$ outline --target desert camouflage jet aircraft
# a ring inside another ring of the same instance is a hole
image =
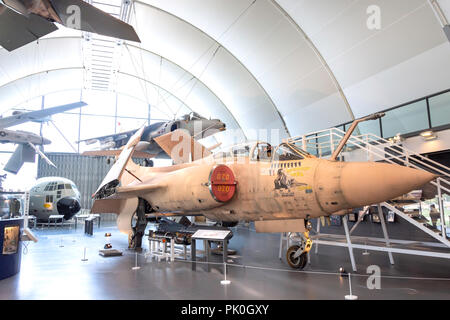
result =
[[[256,232],[303,232],[302,245],[288,248],[287,257],[289,265],[298,268],[304,268],[312,242],[309,237],[310,220],[321,216],[344,215],[351,209],[382,202],[397,197],[423,185],[436,177],[433,173],[390,164],[370,162],[340,162],[335,160],[358,123],[363,120],[376,119],[379,115],[355,121],[330,160],[319,159],[290,143],[283,143],[274,147],[264,141],[235,146],[227,150],[212,154],[185,132],[178,130],[155,139],[166,152],[181,163],[170,167],[148,168],[136,165],[130,157],[139,140],[143,130],[139,130],[130,140],[94,195],[93,213],[117,213],[119,230],[130,235],[131,246],[139,246],[147,223],[147,219],[163,216],[186,216],[203,215],[212,220],[231,225],[241,221],[254,221]],[[132,227],[133,216],[137,217],[136,225]]]

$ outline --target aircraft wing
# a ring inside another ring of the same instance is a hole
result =
[[[97,137],[82,140],[76,141],[76,143],[83,142],[87,144],[92,144],[98,141],[102,144],[103,142],[121,140],[130,137],[138,131],[138,129],[134,129],[136,130],[132,130],[124,132]]]
[[[55,114],[64,112],[73,109],[82,107],[88,104],[81,102],[74,103],[55,107],[34,111],[26,112],[3,118],[0,118],[0,128],[5,128],[31,121],[35,121]]]
[[[28,17],[24,16],[1,4],[0,5],[0,45],[7,50],[10,51],[14,50],[38,39],[58,29],[54,24],[37,15],[32,14]]]
[[[198,160],[210,155],[211,153],[207,148],[197,141],[193,139],[187,130],[181,129],[177,129],[177,130],[155,138],[154,139],[158,144],[172,159],[176,164],[186,163],[191,160],[193,161]]]
[[[81,154],[84,156],[99,156],[118,157],[122,151],[121,149],[116,149],[114,150],[102,150],[86,151]],[[146,152],[138,151],[134,151],[132,155],[133,158],[143,158],[147,159],[152,158],[156,156],[156,154],[151,154]]]
[[[120,187],[116,189],[116,193],[114,198],[123,198],[134,197],[149,193],[149,192],[166,188],[166,185],[158,184],[152,184],[140,183],[140,184],[129,186]]]
[[[96,33],[101,35],[118,38],[131,41],[140,42],[140,40],[133,27],[130,25],[87,3],[82,0],[51,0],[51,3],[64,25],[67,27],[75,28],[83,31]],[[74,14],[76,14],[76,10],[70,9],[76,7],[79,12],[80,22],[78,26],[74,27]]]

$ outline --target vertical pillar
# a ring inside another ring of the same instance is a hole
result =
[[[321,217],[317,218],[317,235],[320,235],[320,228],[321,222],[320,218]],[[320,243],[316,243],[315,246],[315,254],[318,254],[319,244]]]
[[[148,125],[150,125],[151,115],[151,106],[152,105],[148,104]]]
[[[386,244],[387,247],[390,247],[390,243],[388,235],[384,217],[381,205],[379,203],[378,206],[378,213],[380,220],[383,232],[384,237]],[[389,251],[388,254],[390,262],[393,266],[394,262],[392,252]]]
[[[439,177],[436,181],[437,181],[438,189],[438,199],[439,209],[441,220],[441,227],[442,237],[447,240],[446,229],[445,212],[445,208],[443,204],[442,192],[441,188],[440,179]]]
[[[279,257],[280,261],[282,259],[282,255],[283,241],[285,238],[285,234],[287,233],[281,233],[280,236],[279,252]]]
[[[223,241],[223,262],[226,263],[227,263],[228,253],[228,241],[229,240],[225,239]]]
[[[356,272],[357,270],[354,257],[352,244],[351,241],[348,227],[347,220],[347,215],[346,215],[344,216],[343,217],[343,223],[347,240],[347,243],[350,257],[353,271]]]
[[[195,271],[196,269],[196,240],[194,239],[192,239],[191,244],[191,256],[192,266],[192,270]]]
[[[80,152],[80,143],[81,127],[81,108],[80,106],[79,113],[79,118],[78,131],[78,135],[77,150],[79,154]],[[80,101],[82,101],[83,96],[83,92],[81,89],[80,91]]]
[[[114,132],[116,135],[117,131],[117,121],[118,105],[118,94],[116,91],[115,98],[115,115],[114,119],[115,123],[114,128]]]

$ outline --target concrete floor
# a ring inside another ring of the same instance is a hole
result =
[[[320,246],[319,254],[314,255],[314,246],[311,255],[311,264],[306,267],[305,272],[292,272],[285,262],[278,259],[279,235],[257,234],[251,229],[243,227],[233,228],[235,234],[230,243],[230,248],[237,250],[237,255],[230,257],[229,263],[249,266],[243,267],[228,266],[227,278],[232,282],[227,287],[220,284],[223,277],[223,265],[212,265],[209,272],[205,264],[197,264],[197,270],[192,272],[190,263],[178,261],[174,263],[158,262],[138,256],[139,270],[131,270],[135,263],[135,254],[127,249],[127,237],[119,233],[115,226],[104,226],[99,229],[95,228],[93,237],[85,236],[81,227],[76,230],[35,230],[40,242],[28,244],[28,253],[23,255],[21,272],[17,275],[0,281],[0,299],[257,299],[325,299],[342,300],[349,292],[348,278],[343,278],[335,274],[340,267],[351,270],[348,252],[345,248]],[[450,260],[394,254],[395,265],[391,267],[386,253],[372,252],[368,255],[362,255],[362,250],[354,250],[359,274],[352,277],[353,293],[361,299],[450,299]],[[381,290],[369,290],[366,285],[367,277],[365,272],[368,265],[380,265],[382,276],[394,277],[381,279]],[[111,243],[114,248],[123,251],[124,256],[104,258],[97,253],[106,244],[104,232],[112,232]],[[395,277],[444,278],[448,280],[399,279]],[[213,256],[210,260],[220,262],[222,256]],[[81,261],[85,247],[88,261]]]

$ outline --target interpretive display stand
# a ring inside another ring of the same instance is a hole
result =
[[[173,261],[177,258],[182,258],[187,259],[187,249],[185,244],[182,250],[175,246],[175,240],[172,236],[169,241],[166,237],[161,237],[155,236],[153,237],[149,237],[149,252],[145,256],[146,258],[150,257],[151,258],[155,257],[155,259],[159,262],[162,260]],[[169,249],[168,246],[168,241],[169,243]]]
[[[228,256],[228,240],[232,237],[232,232],[229,230],[216,230],[200,229],[193,234],[191,238],[192,242],[191,243],[191,252],[192,270],[196,270],[196,240],[203,240],[205,248],[205,257],[207,262],[209,262],[209,241],[222,242],[223,262],[226,263]]]

